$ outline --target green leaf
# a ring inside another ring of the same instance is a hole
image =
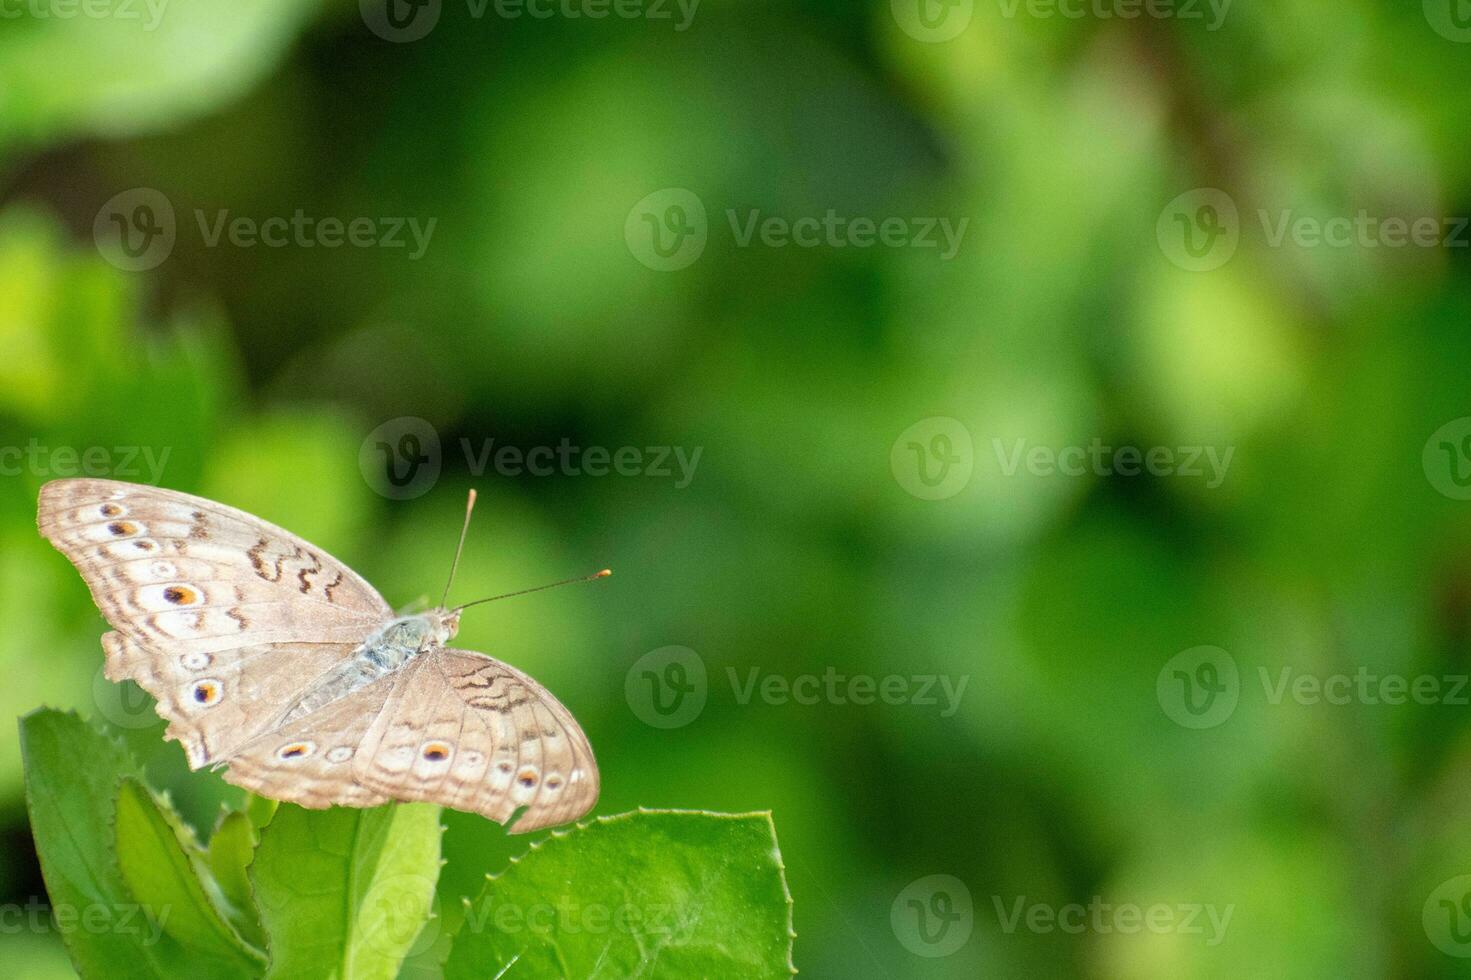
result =
[[[440,864],[439,808],[428,804],[392,804],[372,809],[333,808],[317,811],[283,803],[262,834],[250,872],[262,922],[270,936],[271,977],[311,978],[331,977],[343,980],[396,977],[399,966],[430,919]]]
[[[112,851],[119,783],[126,777],[140,778],[138,767],[119,743],[99,733],[74,714],[41,708],[20,720],[20,738],[25,765],[26,794],[31,827],[56,922],[75,967],[83,977],[150,978],[163,976],[236,977],[243,975],[229,966],[190,955],[172,936],[157,927],[158,921],[167,921],[171,910],[142,908],[128,888]]]
[[[225,904],[224,910],[231,923],[244,938],[257,948],[264,949],[267,944],[266,935],[260,924],[247,871],[258,841],[258,835],[249,815],[244,809],[224,813],[210,838],[207,855],[208,863]]]
[[[0,60],[8,83],[0,91],[0,143],[36,143],[74,134],[129,136],[179,122],[212,109],[244,93],[274,65],[299,30],[321,7],[319,0],[268,0],[236,4],[221,0],[181,4],[141,0],[124,16],[106,17],[16,16],[0,36]],[[73,70],[57,75],[57,64],[71,65]]]
[[[159,922],[164,930],[192,951],[235,966],[243,976],[263,973],[264,956],[246,944],[225,919],[220,908],[221,897],[196,842],[173,813],[161,807],[149,789],[134,778],[125,778],[120,785],[116,808],[116,856],[122,876],[134,897],[148,909],[168,910]]]
[[[741,815],[643,810],[598,820],[539,842],[500,876],[490,877],[479,898],[469,904],[446,965],[445,979],[498,977],[514,963],[510,977],[636,976],[650,978],[732,977],[755,978],[789,977],[796,972],[792,962],[792,904],[770,814]]]

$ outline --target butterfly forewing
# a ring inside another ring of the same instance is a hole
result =
[[[170,722],[166,735],[183,743],[191,768],[226,761],[228,781],[271,797],[311,806],[372,806],[390,799],[432,801],[504,822],[523,809],[512,833],[565,823],[586,813],[598,796],[599,775],[590,745],[571,714],[533,678],[481,654],[431,646],[398,670],[286,724],[287,712],[315,682],[341,664],[394,615],[390,606],[361,577],[320,549],[248,513],[188,494],[107,480],[75,479],[50,482],[41,491],[38,518],[40,532],[79,569],[103,615],[116,630],[103,638],[108,678],[134,680],[157,699],[159,714]]]

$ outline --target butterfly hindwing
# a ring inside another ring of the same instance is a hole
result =
[[[590,744],[572,715],[536,681],[506,664],[477,653],[439,647],[426,653],[399,673],[394,690],[365,737],[356,766],[357,780],[396,799],[435,801],[452,808],[477,813],[503,824],[524,807],[525,811],[510,829],[516,834],[573,821],[591,809],[599,794],[599,774]]]

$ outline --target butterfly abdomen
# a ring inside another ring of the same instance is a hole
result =
[[[425,638],[429,635],[429,627],[422,617],[410,617],[391,622],[369,638],[358,648],[353,657],[343,662],[315,681],[291,706],[282,716],[275,727],[279,727],[341,699],[370,684],[399,670],[422,650]]]

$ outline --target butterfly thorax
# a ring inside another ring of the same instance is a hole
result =
[[[282,715],[279,724],[284,724],[317,710],[401,669],[413,659],[428,650],[446,644],[457,632],[459,613],[433,610],[424,614],[398,618],[387,623],[363,642],[352,656],[315,681]]]

